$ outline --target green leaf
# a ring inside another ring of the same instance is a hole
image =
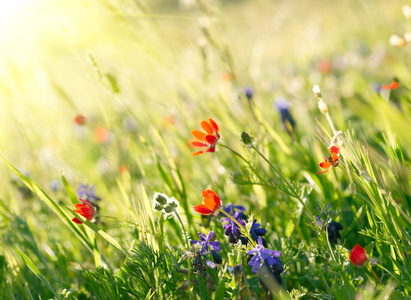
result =
[[[44,276],[39,270],[36,266],[27,255],[20,250],[16,247],[14,247],[14,248],[19,255],[21,256],[25,263],[34,274],[43,282],[50,291],[54,294],[57,299],[59,299],[59,297],[47,280],[46,280]]]
[[[96,226],[96,225],[92,223],[88,220],[73,210],[69,208],[68,208],[72,214],[80,220],[87,226],[102,237],[107,241],[125,254],[127,254],[127,253],[119,243],[111,236],[101,229]]]
[[[78,197],[77,196],[73,189],[72,189],[70,185],[63,174],[63,170],[61,170],[61,177],[66,190],[68,195],[70,199],[73,204],[79,203]]]
[[[25,176],[12,165],[0,154],[0,156],[3,160],[21,180],[32,192],[45,202],[47,206],[57,214],[60,218],[74,233],[85,246],[93,253],[93,247],[89,240],[86,237],[83,232],[80,231],[66,214],[59,206],[59,205],[50,198],[38,185],[35,181],[30,178]]]

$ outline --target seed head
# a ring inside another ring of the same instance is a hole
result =
[[[242,132],[241,135],[241,140],[248,148],[252,148],[253,144],[253,137],[249,134],[245,132]]]
[[[323,97],[322,96],[320,87],[318,85],[314,85],[312,91],[313,89],[314,94],[319,98]]]

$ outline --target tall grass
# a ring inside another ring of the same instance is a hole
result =
[[[1,216],[0,221],[0,295],[2,299],[240,299],[405,299],[411,296],[411,263],[410,118],[410,97],[409,46],[398,48],[389,45],[389,35],[410,31],[410,23],[400,14],[404,2],[356,1],[347,0],[339,3],[324,1],[239,1],[182,1],[173,3],[105,0],[101,1],[53,1],[35,6],[21,15],[14,25],[13,35],[4,36],[1,55],[0,90],[2,109],[0,113],[0,149],[4,163],[0,164],[3,183],[0,189]],[[201,190],[216,191],[226,208],[229,203],[244,206],[244,224],[234,244],[223,228],[223,214],[203,216],[192,209],[202,202]],[[210,117],[218,123],[222,137],[216,145],[216,152],[192,156],[191,132]],[[281,262],[269,267],[264,263],[257,274],[253,274],[247,253],[259,243],[252,226],[255,219],[265,230],[263,247],[281,252]],[[82,183],[95,185],[97,218],[88,220],[74,209],[79,197],[77,187]],[[342,134],[333,139],[340,147],[339,165],[321,175],[319,165],[330,152],[329,146],[334,134],[329,122]],[[221,264],[210,268],[219,259],[190,242],[211,231],[220,245]],[[365,249],[368,259],[359,267],[350,262],[350,252],[357,243]],[[158,207],[153,199],[157,191],[180,203],[171,208]],[[328,117],[317,108],[318,98],[311,92],[314,84],[321,85],[322,98],[328,107]],[[377,91],[375,87],[390,84],[395,76],[400,85],[398,89]],[[279,112],[280,98],[286,98],[291,107]],[[84,125],[73,120],[79,114],[85,117]],[[78,225],[71,220],[76,217],[84,223]]]

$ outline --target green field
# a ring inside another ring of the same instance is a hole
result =
[[[379,299],[411,299],[411,171],[411,41],[401,40],[395,44],[391,35],[411,36],[411,8],[404,8],[408,1],[208,0],[49,0],[21,9],[9,23],[0,23],[0,178],[0,299]],[[205,203],[213,212],[203,216],[194,206]],[[197,138],[205,148],[194,148],[189,144]],[[207,235],[214,232],[210,245],[206,236],[200,238],[198,233]],[[191,155],[201,149],[210,150],[200,155]],[[320,86],[321,94],[312,92],[315,85]],[[228,204],[243,206],[228,211]],[[208,131],[204,135],[192,130]],[[202,193],[209,189],[217,194]]]

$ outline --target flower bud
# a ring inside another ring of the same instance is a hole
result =
[[[314,94],[319,98],[323,97],[322,96],[320,87],[318,85],[314,85],[312,91],[313,89]]]
[[[324,114],[327,114],[328,113],[328,109],[327,105],[324,101],[320,99],[320,101],[318,103],[319,110]]]
[[[241,135],[241,140],[248,148],[252,148],[253,143],[253,139],[250,134],[246,133],[247,132],[242,132]]]
[[[167,196],[163,195],[165,194],[156,193],[154,196],[154,200],[160,204],[162,205],[166,205],[167,203]]]
[[[154,205],[154,209],[158,211],[162,211],[164,208],[165,207],[159,204],[160,203],[155,203]]]

